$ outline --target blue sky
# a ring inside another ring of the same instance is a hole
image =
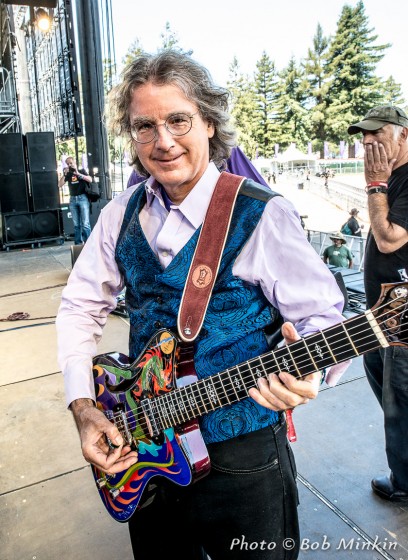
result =
[[[293,54],[297,60],[307,54],[307,49],[312,46],[312,40],[319,22],[326,36],[334,33],[344,3],[355,7],[357,0],[285,0],[278,2],[271,0],[205,0],[202,4],[188,0],[141,2],[137,0],[112,0],[116,52],[118,64],[136,36],[145,50],[154,52],[161,43],[160,34],[164,31],[166,22],[170,22],[172,30],[176,31],[181,47],[194,50],[193,57],[205,65],[220,85],[226,85],[230,64],[236,55],[243,72],[252,73],[264,49],[275,62],[278,70],[285,66]],[[370,25],[378,35],[377,44],[393,43],[378,67],[378,74],[387,78],[390,74],[403,86],[404,95],[408,103],[408,73],[406,66],[408,51],[407,40],[408,0],[365,0],[364,4]]]

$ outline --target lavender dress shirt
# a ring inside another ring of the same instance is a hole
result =
[[[301,337],[331,326],[342,320],[343,297],[333,276],[306,239],[298,213],[290,202],[281,197],[275,197],[266,204],[262,217],[252,235],[236,259],[233,269],[235,275],[253,284],[260,285],[266,297],[279,310],[286,321],[292,321]],[[64,289],[56,323],[58,336],[58,359],[64,375],[67,405],[77,398],[95,398],[92,373],[92,357],[97,354],[97,345],[108,315],[116,307],[116,298],[124,286],[115,261],[115,248],[127,203],[137,186],[135,185],[114,198],[103,210],[70,275],[67,285]],[[151,247],[165,269],[203,221],[220,171],[212,162],[194,188],[179,206],[171,205],[169,212],[165,206],[160,189],[153,178],[149,178],[146,188],[147,202],[139,215],[142,229]]]

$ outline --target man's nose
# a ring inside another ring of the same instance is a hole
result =
[[[373,143],[375,139],[375,135],[374,134],[370,132],[366,132],[363,136],[363,145],[371,144]]]
[[[156,136],[155,141],[156,145],[159,149],[166,150],[170,149],[174,144],[174,136],[169,132],[164,123],[156,125]]]

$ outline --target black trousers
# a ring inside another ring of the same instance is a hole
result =
[[[162,557],[168,560],[207,560],[207,553],[212,560],[293,560],[297,558],[300,544],[297,509],[298,501],[295,464],[286,433],[286,423],[283,421],[277,425],[219,443],[209,444],[208,448],[212,466],[210,474],[198,482],[187,487],[180,487],[161,478],[159,490],[152,504],[136,512],[129,521],[129,528],[135,560],[150,560],[155,557]]]
[[[367,377],[371,387],[384,412],[384,422],[386,449],[388,464],[394,476],[395,483],[401,490],[408,491],[408,348],[394,346],[384,349],[380,349],[369,353],[364,356],[364,365]]]

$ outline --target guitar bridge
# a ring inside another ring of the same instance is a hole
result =
[[[126,445],[132,445],[134,442],[131,432],[129,428],[128,419],[126,413],[125,408],[123,403],[117,403],[112,410],[113,414],[110,415],[109,419],[115,424],[123,438]]]

